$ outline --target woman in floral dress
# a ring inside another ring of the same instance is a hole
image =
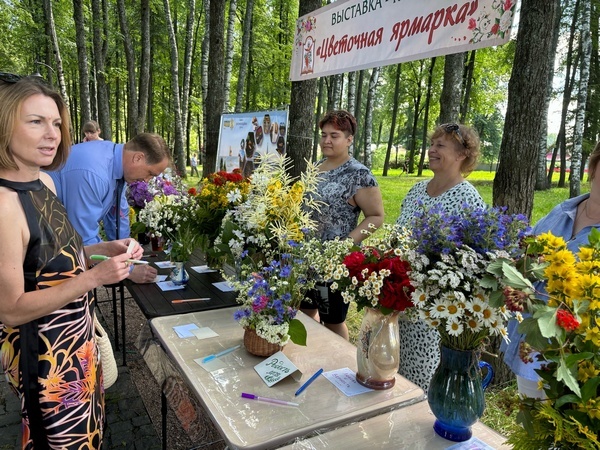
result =
[[[0,77],[0,231],[0,360],[10,386],[21,400],[22,418],[22,448],[82,449],[101,448],[104,414],[102,371],[94,334],[93,313],[94,299],[90,291],[100,285],[115,283],[127,277],[130,271],[129,258],[142,256],[141,247],[136,244],[131,254],[126,252],[130,239],[92,245],[84,250],[81,239],[68,221],[66,211],[55,195],[52,180],[41,168],[50,170],[60,167],[68,156],[70,139],[68,110],[61,96],[35,77],[23,78],[3,72]],[[89,270],[85,251],[113,257]]]

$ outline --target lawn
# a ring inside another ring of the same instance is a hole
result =
[[[512,382],[504,386],[496,386],[486,392],[486,409],[481,420],[491,428],[504,435],[510,434],[512,428],[516,427],[517,399],[516,383]],[[386,216],[385,223],[394,223],[399,214],[402,201],[409,189],[418,181],[431,178],[434,174],[426,169],[421,177],[403,173],[398,169],[389,171],[387,177],[381,176],[381,170],[374,172],[381,189]],[[550,190],[535,192],[532,216],[532,224],[534,224],[555,206],[569,197],[569,188],[560,188],[554,187]],[[467,178],[476,188],[488,206],[492,204],[494,172],[484,171],[475,171]],[[351,342],[355,343],[362,318],[362,313],[358,313],[355,306],[351,305],[347,319]],[[200,180],[196,177],[188,177],[185,183],[192,187]],[[582,192],[586,192],[589,188],[587,182],[582,182]]]

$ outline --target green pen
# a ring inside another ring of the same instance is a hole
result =
[[[97,260],[101,261],[110,259],[110,257],[103,255],[92,255],[88,258],[92,260]],[[131,259],[127,259],[126,262],[134,264],[149,264],[149,262],[147,261]]]

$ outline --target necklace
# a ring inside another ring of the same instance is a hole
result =
[[[600,218],[596,217],[593,217],[588,214],[588,205],[589,199],[587,199],[584,208],[584,212],[586,216],[589,220],[594,220],[592,221],[600,222]]]

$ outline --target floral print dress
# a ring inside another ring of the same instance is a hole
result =
[[[22,414],[22,448],[83,449],[100,448],[102,441],[104,414],[104,396],[98,352],[94,335],[93,314],[93,296],[89,292],[48,315],[18,327],[10,327],[0,323],[0,360],[9,384],[21,400]],[[50,288],[85,271],[85,257],[81,239],[68,220],[65,209],[52,192],[39,180],[31,182],[16,182],[0,179],[0,185],[17,191],[25,213],[30,233],[30,239],[24,264],[25,291]]]

